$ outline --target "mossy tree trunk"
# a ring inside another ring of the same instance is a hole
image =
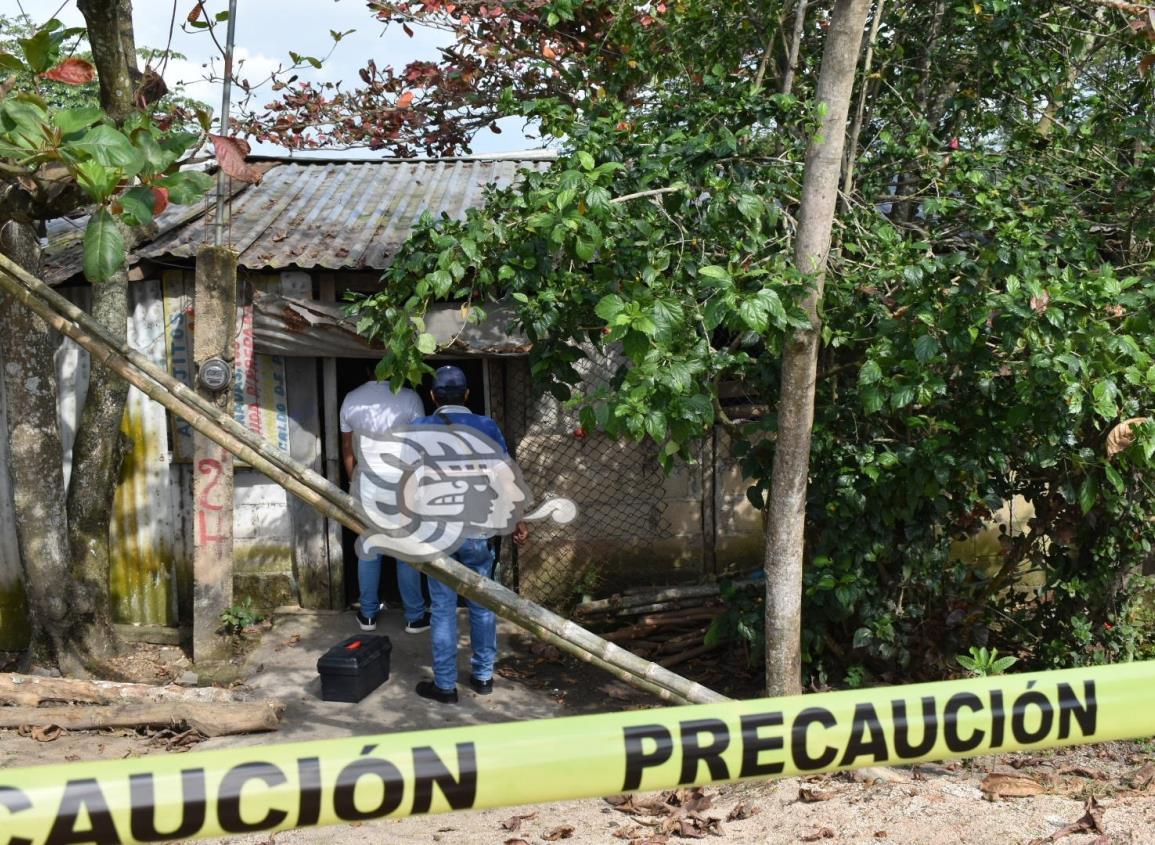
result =
[[[67,542],[67,523],[54,358],[58,337],[43,320],[6,294],[0,293],[0,348],[7,405],[8,468],[13,490],[17,543],[22,564],[30,630],[30,644],[25,664],[57,665],[67,673],[80,669],[67,646],[70,623],[70,554]],[[39,273],[40,257],[38,237],[32,223],[8,220],[0,228],[0,251],[31,273]]]

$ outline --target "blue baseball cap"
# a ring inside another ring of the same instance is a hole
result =
[[[436,391],[451,390],[460,390],[467,389],[468,385],[464,372],[456,366],[448,365],[436,369],[433,379],[432,390]]]

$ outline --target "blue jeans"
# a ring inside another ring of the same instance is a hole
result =
[[[405,617],[408,622],[413,622],[422,618],[427,611],[421,588],[421,573],[399,560],[395,563],[397,567],[397,579]],[[358,575],[361,610],[362,615],[371,620],[376,617],[380,603],[379,592],[382,558],[377,556],[367,559],[358,559]]]
[[[432,611],[431,629],[434,681],[437,687],[445,691],[456,687],[458,631],[457,620],[457,594],[449,587],[431,577],[429,581]],[[467,599],[472,652],[471,667],[473,677],[482,682],[492,678],[497,649],[496,644],[496,615],[492,611]],[[469,539],[452,555],[456,560],[480,575],[491,578],[495,561],[488,543],[485,539]]]

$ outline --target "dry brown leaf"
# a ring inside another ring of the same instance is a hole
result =
[[[508,831],[515,832],[520,829],[522,821],[535,819],[537,815],[536,811],[528,814],[515,815],[501,823],[501,827]]]
[[[799,793],[799,800],[808,803],[820,802],[830,800],[836,797],[836,793],[818,790],[816,789],[800,788]]]
[[[34,726],[31,731],[31,737],[38,742],[46,743],[51,742],[59,738],[64,732],[61,727],[54,725],[41,726]]]
[[[712,806],[713,797],[701,786],[688,789],[679,789],[675,791],[662,793],[662,797],[666,804],[683,808],[689,812],[699,812],[708,809]]]
[[[543,835],[542,838],[547,841],[553,841],[571,838],[576,828],[572,825],[565,824],[556,827],[548,833]]]
[[[1148,763],[1130,776],[1129,781],[1131,788],[1144,791],[1149,789],[1155,779],[1155,763]]]
[[[1100,839],[1095,840],[1096,843],[1109,841],[1106,836],[1103,826],[1102,818],[1103,810],[1094,797],[1090,797],[1086,802],[1084,815],[1074,822],[1058,829],[1047,837],[1034,840],[1029,845],[1043,845],[1054,842],[1061,838],[1078,833],[1095,833],[1100,834]]]
[[[986,776],[980,785],[982,792],[989,798],[1014,797],[1027,797],[1042,794],[1046,791],[1043,785],[1033,778],[1022,775],[991,773]]]
[[[823,839],[830,839],[835,837],[835,831],[828,827],[822,827],[811,834],[800,837],[801,842],[814,842]]]
[[[1061,769],[1057,772],[1057,776],[1075,776],[1095,780],[1109,780],[1109,775],[1102,771],[1093,770],[1080,766],[1074,766]]]
[[[1106,453],[1110,457],[1126,449],[1135,441],[1135,428],[1148,421],[1148,417],[1136,417],[1124,421],[1115,426],[1107,436],[1106,445]]]
[[[207,135],[212,142],[219,166],[228,175],[237,180],[255,184],[261,182],[262,172],[251,164],[246,162],[245,158],[250,150],[249,144],[242,139],[211,134]]]
[[[504,841],[503,845],[530,845],[525,839],[519,838],[512,838]]]
[[[757,814],[762,810],[760,806],[739,802],[729,813],[726,818],[726,821],[730,822],[747,819]]]
[[[79,58],[72,57],[66,59],[55,67],[40,74],[42,77],[68,85],[83,85],[93,81],[96,76],[96,69],[91,63]]]

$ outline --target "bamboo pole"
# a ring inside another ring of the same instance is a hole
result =
[[[102,326],[36,278],[0,254],[0,287],[43,318],[47,323],[88,350],[94,363],[107,366],[141,391],[308,504],[360,534],[364,532],[367,521],[359,502],[337,487],[243,427],[134,350],[112,338]],[[702,703],[727,700],[725,696],[628,652],[576,624],[516,595],[505,587],[483,577],[443,554],[430,561],[414,561],[411,565],[553,645],[662,700],[677,703]]]

